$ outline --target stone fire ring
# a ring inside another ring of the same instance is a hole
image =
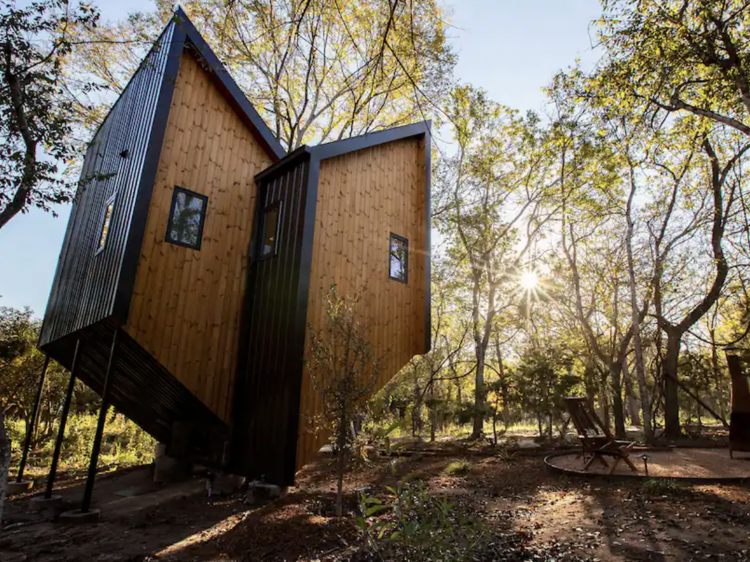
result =
[[[734,459],[730,459],[728,449],[673,448],[664,450],[652,450],[644,449],[632,451],[629,457],[638,469],[637,473],[630,470],[626,463],[620,460],[614,473],[608,474],[609,468],[596,461],[592,463],[587,471],[583,471],[583,460],[578,457],[580,450],[556,452],[545,457],[544,462],[548,469],[554,472],[577,476],[615,480],[671,479],[698,484],[723,483],[741,483],[750,481],[750,454],[735,452]],[[643,455],[648,456],[648,477],[645,473]],[[607,456],[606,460],[610,467],[614,459]]]

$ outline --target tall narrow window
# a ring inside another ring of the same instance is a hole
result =
[[[111,221],[113,213],[115,201],[115,196],[113,195],[107,202],[105,207],[99,241],[96,253],[99,253],[104,250],[110,229]]]
[[[277,255],[279,239],[279,229],[281,210],[281,202],[278,201],[266,207],[263,214],[261,246],[260,247],[260,258],[263,259]]]
[[[207,197],[180,187],[175,187],[173,195],[171,208],[167,231],[166,240],[171,243],[188,247],[196,250],[200,250],[207,206]]]
[[[389,278],[404,283],[408,283],[408,240],[391,232],[389,246]]]

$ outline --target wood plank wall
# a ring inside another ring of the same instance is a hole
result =
[[[186,52],[182,57],[152,198],[131,307],[126,331],[218,416],[226,422],[230,420],[242,312],[256,193],[254,175],[271,164],[271,160],[193,56]],[[165,236],[174,186],[181,186],[209,197],[201,249],[195,250],[165,242]]]
[[[321,161],[320,169],[307,324],[319,331],[325,324],[324,297],[334,282],[343,297],[361,291],[362,297],[359,307],[362,322],[370,326],[370,340],[377,356],[384,356],[376,391],[393,377],[412,357],[425,352],[425,252],[425,140],[412,138],[396,141]],[[302,384],[296,463],[298,469],[311,460],[326,441],[327,435],[313,433],[308,421],[320,409],[320,398],[312,387],[310,375],[304,372]],[[391,231],[409,240],[408,285],[389,279],[389,239]],[[310,355],[308,334],[305,350],[306,357]]]

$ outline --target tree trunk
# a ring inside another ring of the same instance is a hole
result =
[[[621,364],[617,362],[612,362],[609,367],[612,380],[613,414],[615,425],[615,434],[618,439],[626,439],[626,434],[624,412],[624,407],[622,395]]]
[[[0,532],[3,527],[2,523],[4,503],[6,498],[6,486],[8,479],[8,475],[10,463],[10,453],[11,445],[5,428],[4,411],[0,405]]]
[[[480,439],[483,433],[484,417],[482,410],[484,403],[484,380],[485,358],[485,350],[477,349],[477,365],[475,379],[475,384],[474,405],[476,409],[473,424],[472,439]]]
[[[339,422],[337,444],[337,452],[338,456],[337,461],[337,486],[336,509],[336,517],[343,517],[343,480],[346,464],[346,434],[347,428],[345,412],[342,410]]]
[[[666,353],[665,353],[663,369],[664,389],[664,401],[665,437],[668,439],[677,439],[681,437],[681,432],[679,416],[679,410],[680,412],[677,380],[678,372],[678,364],[680,349],[680,336],[670,332],[667,336]]]
[[[632,424],[637,427],[641,427],[642,426],[639,414],[639,409],[634,389],[632,376],[629,370],[627,359],[622,364],[622,369],[625,386],[625,391],[628,403],[628,409]]]

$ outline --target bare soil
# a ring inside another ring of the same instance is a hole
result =
[[[399,459],[393,475],[390,459],[381,458],[349,475],[347,482],[348,517],[338,519],[332,516],[335,479],[330,460],[325,458],[301,471],[296,486],[282,499],[260,506],[247,505],[241,493],[219,498],[207,498],[203,481],[196,479],[126,499],[114,493],[149,478],[147,468],[98,481],[95,495],[103,515],[99,523],[88,526],[66,526],[25,514],[25,498],[12,500],[6,514],[10,528],[0,534],[0,561],[137,561],[156,560],[341,561],[362,560],[363,537],[353,522],[359,489],[377,494],[409,472],[420,471],[431,495],[448,497],[458,508],[471,513],[486,531],[489,546],[476,560],[610,560],[697,560],[750,561],[750,485],[679,486],[593,480],[552,473],[544,465],[542,452],[518,452],[511,460],[489,448],[473,450],[440,443]],[[445,466],[462,457],[473,463],[469,473],[461,477],[445,475]],[[82,493],[79,484],[63,490],[71,506]]]

